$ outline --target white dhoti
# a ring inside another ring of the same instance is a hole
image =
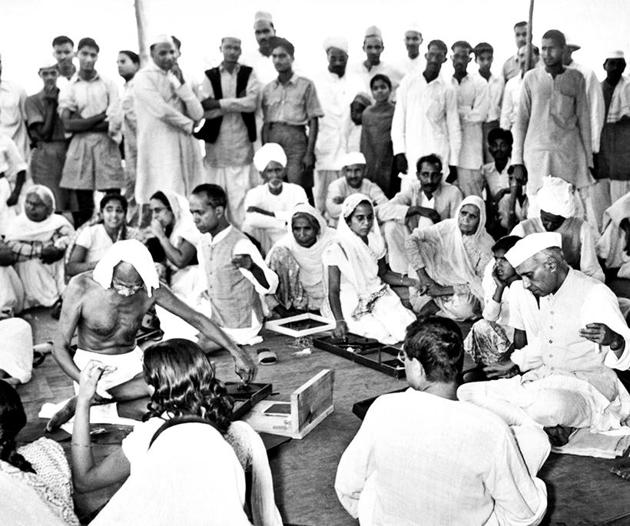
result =
[[[23,285],[25,294],[24,309],[37,306],[50,307],[60,298],[62,293],[65,288],[64,269],[64,261],[60,260],[51,264],[45,264],[39,259],[32,259],[16,263],[14,267]]]
[[[133,350],[123,354],[105,354],[78,349],[74,356],[74,362],[80,370],[84,369],[90,361],[97,361],[104,365],[112,368],[112,370],[104,372],[98,383],[97,390],[97,394],[102,397],[108,399],[113,399],[108,390],[125,383],[143,373],[143,350],[136,346]],[[74,387],[77,394],[79,386],[75,382]]]
[[[0,319],[4,317],[11,317],[16,314],[20,313],[23,309],[24,301],[24,288],[18,275],[14,268],[10,266],[0,267]]]
[[[245,196],[248,190],[262,183],[263,182],[252,164],[244,166],[233,166],[220,168],[211,166],[204,160],[204,166],[206,173],[207,182],[221,186],[226,192],[228,203],[228,211],[230,223],[241,229],[245,216]]]
[[[590,383],[574,376],[555,374],[532,380],[527,379],[536,370],[522,376],[518,375],[513,378],[463,384],[458,390],[458,398],[486,408],[501,416],[510,425],[529,425],[533,423],[545,427],[551,427],[559,425],[580,428],[588,428],[595,433],[620,428],[620,422],[627,413],[628,394],[618,380],[617,395],[611,402]]]
[[[32,329],[28,322],[20,318],[9,318],[11,319],[0,320],[0,341],[2,341],[2,345],[0,349],[0,370],[4,371],[12,377],[18,379],[21,383],[25,383],[30,380],[32,375],[33,355],[33,344]]]
[[[314,183],[313,192],[315,207],[318,210],[322,213],[324,213],[326,209],[325,205],[327,196],[328,188],[331,183],[341,177],[341,170],[329,170],[317,169],[314,173]]]

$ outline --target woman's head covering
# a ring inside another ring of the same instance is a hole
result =
[[[109,289],[111,286],[114,268],[121,262],[125,262],[131,264],[142,278],[147,291],[148,296],[151,297],[153,290],[160,286],[157,272],[153,260],[149,251],[143,244],[136,240],[125,240],[114,243],[107,251],[103,257],[97,264],[93,271],[93,279],[105,289]]]
[[[291,219],[288,224],[288,230],[290,235],[293,236],[292,227],[293,218],[298,215],[306,215],[310,220],[319,225],[318,239],[322,237],[328,230],[327,224],[321,213],[314,207],[307,203],[300,203],[293,208],[291,212]]]
[[[539,209],[548,213],[567,218],[572,217],[576,215],[576,201],[575,190],[573,186],[562,179],[557,177],[549,176],[543,179],[542,186],[536,195],[536,199]]]
[[[56,205],[54,194],[47,186],[40,184],[36,184],[27,189],[25,194],[25,198],[32,194],[37,195],[42,201],[45,205],[47,210],[47,218],[55,211]]]
[[[257,170],[261,173],[265,170],[270,162],[274,161],[279,163],[285,168],[287,164],[287,157],[282,147],[276,143],[267,143],[259,149],[254,156],[254,164]]]
[[[479,223],[477,229],[474,234],[465,237],[480,238],[485,232],[487,236],[485,228],[486,224],[486,213],[485,204],[482,198],[478,196],[472,195],[462,200],[462,201],[457,209],[454,217],[457,221],[459,218],[459,214],[463,206],[472,205],[476,207],[479,211]]]
[[[359,239],[357,235],[351,230],[346,220],[355,210],[360,203],[365,202],[369,203],[374,211],[373,204],[369,197],[364,194],[356,193],[347,197],[342,204],[341,213],[343,219],[340,219],[337,226],[337,234],[342,237]],[[368,245],[378,260],[385,256],[386,252],[385,243],[380,230],[376,217],[374,215],[374,221],[371,229],[368,235]]]
[[[169,237],[171,243],[177,243],[176,238],[184,239],[195,246],[201,234],[195,225],[192,215],[190,212],[190,206],[188,201],[184,196],[168,190],[161,191],[166,200],[163,204],[168,207],[173,215],[173,221],[171,233]],[[159,197],[155,197],[151,197],[164,201]]]

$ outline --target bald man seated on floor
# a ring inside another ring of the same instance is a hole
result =
[[[562,254],[562,239],[560,233],[533,233],[520,241],[504,255],[521,277],[521,287],[510,289],[510,323],[514,328],[514,350],[509,359],[484,369],[488,377],[502,379],[462,385],[458,391],[458,397],[489,409],[504,417],[511,426],[533,421],[546,429],[553,445],[564,446],[575,428],[588,428],[597,433],[621,427],[627,419],[630,396],[612,369],[625,370],[630,364],[630,331],[620,311],[617,298],[603,283],[569,267]]]
[[[216,324],[181,301],[164,285],[160,283],[150,254],[144,245],[134,239],[115,243],[92,271],[79,274],[72,279],[65,291],[60,320],[59,337],[54,350],[54,356],[63,371],[78,384],[81,369],[94,359],[106,366],[96,396],[96,403],[118,402],[118,416],[139,419],[146,411],[150,390],[143,377],[143,352],[136,344],[136,334],[147,311],[156,305],[184,319],[200,331],[206,350],[226,349],[234,357],[236,373],[247,383],[253,379],[256,369],[249,355],[235,344]],[[75,396],[48,422],[47,431],[54,431],[73,416],[76,402]],[[71,342],[76,329],[78,336],[78,349],[72,357]]]

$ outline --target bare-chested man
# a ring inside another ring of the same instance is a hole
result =
[[[187,321],[200,331],[202,337],[210,342],[205,349],[212,350],[222,347],[231,353],[235,361],[235,370],[246,384],[253,379],[256,369],[250,357],[207,317],[195,311],[180,300],[164,285],[160,283],[148,250],[137,240],[126,240],[114,244],[93,271],[80,274],[72,279],[65,290],[60,322],[59,338],[55,345],[54,356],[63,371],[78,384],[81,369],[94,359],[105,366],[105,372],[99,383],[96,403],[118,402],[118,416],[139,419],[146,411],[149,388],[143,377],[142,362],[142,350],[136,346],[135,338],[143,317],[150,308],[157,305]],[[74,415],[76,397],[70,400],[48,423],[47,430],[52,432]],[[71,342],[76,329],[78,335],[77,350],[73,357],[71,353]]]

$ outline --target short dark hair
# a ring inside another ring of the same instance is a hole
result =
[[[194,188],[192,192],[193,195],[204,195],[207,201],[212,208],[222,207],[227,208],[227,197],[223,188],[217,184],[204,183]]]
[[[128,201],[124,196],[119,193],[112,192],[108,192],[101,200],[99,206],[100,211],[103,211],[108,204],[113,201],[118,201],[121,205],[125,213],[127,212],[128,208]]]
[[[294,45],[288,40],[284,38],[280,37],[272,37],[269,41],[270,48],[272,51],[276,48],[281,47],[287,51],[291,57],[294,57],[295,51]]]
[[[430,41],[427,47],[428,51],[432,46],[436,47],[445,53],[445,54],[448,53],[448,49],[444,41],[437,39]]]
[[[77,51],[81,50],[84,47],[90,47],[96,49],[97,53],[100,52],[100,48],[94,39],[89,37],[85,37],[80,40],[77,47]]]
[[[553,40],[562,46],[566,46],[566,39],[565,34],[560,31],[556,29],[550,29],[543,34],[542,39],[549,39]]]
[[[512,248],[518,241],[522,239],[520,236],[512,235],[508,235],[500,238],[497,241],[491,248],[492,252],[502,251],[506,252]]]
[[[175,46],[177,50],[181,52],[181,47],[182,43],[180,39],[173,35],[171,35],[171,39],[172,39]]]
[[[440,172],[443,166],[441,158],[436,154],[429,154],[419,158],[416,164],[416,168],[417,172],[420,172],[423,163],[427,163],[440,166],[439,167]]]
[[[52,47],[58,46],[69,43],[73,48],[74,46],[74,41],[70,38],[69,37],[64,35],[62,35],[55,37],[52,41]]]
[[[460,40],[452,44],[451,49],[453,51],[458,47],[467,48],[469,53],[472,52],[472,46],[466,41]]]
[[[527,26],[528,24],[528,22],[526,21],[521,21],[514,24],[513,29],[515,29],[519,27]]]
[[[390,90],[392,89],[392,84],[390,79],[387,75],[381,74],[377,74],[371,78],[370,83],[370,89],[373,89],[373,84],[378,80],[380,80],[386,83]]]
[[[138,54],[132,51],[128,50],[121,50],[120,49],[119,54],[123,54],[129,57],[130,60],[135,64],[140,64],[140,59]]]
[[[487,139],[488,145],[498,139],[502,139],[511,145],[513,145],[513,136],[510,130],[506,130],[501,128],[494,128],[488,132]]]
[[[477,44],[473,50],[474,53],[476,58],[480,56],[483,53],[488,52],[492,54],[494,54],[494,50],[492,45],[486,42],[481,42]]]
[[[440,316],[428,316],[415,321],[407,327],[403,348],[409,359],[417,359],[422,366],[429,381],[450,383],[456,381],[462,370],[464,355],[462,333],[455,321]]]

